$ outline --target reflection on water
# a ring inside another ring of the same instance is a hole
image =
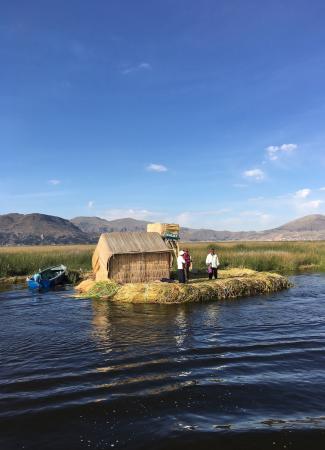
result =
[[[106,351],[106,352],[110,352],[111,350],[110,342],[111,340],[110,336],[111,328],[109,317],[110,311],[108,302],[94,300],[92,303],[93,319],[92,317],[93,332],[92,334],[94,339],[98,341],[99,347]]]
[[[198,448],[301,448],[323,448],[325,420],[324,410],[325,394],[325,377],[323,366],[325,355],[325,277],[321,275],[295,277],[296,287],[290,291],[264,297],[217,303],[178,305],[148,305],[116,304],[105,301],[72,298],[69,291],[39,294],[17,289],[0,293],[0,390],[0,427],[2,448],[38,448],[46,449],[69,448]]]
[[[180,350],[184,350],[183,346],[185,341],[188,337],[188,329],[187,316],[185,311],[183,308],[179,308],[176,312],[175,317],[175,325],[174,334],[176,345]]]

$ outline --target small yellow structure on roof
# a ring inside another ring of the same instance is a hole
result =
[[[160,234],[164,240],[166,244],[173,252],[175,259],[177,259],[179,252],[179,247],[178,242],[180,238],[180,228],[179,224],[156,223],[147,224],[147,232],[150,233],[156,232]]]
[[[103,281],[109,278],[117,282],[125,283],[148,282],[170,277],[170,268],[172,256],[172,250],[168,248],[160,234],[156,232],[149,233],[145,232],[113,232],[111,233],[105,233],[100,236],[98,244],[94,252],[92,260],[93,270],[96,276],[96,281]]]
[[[162,237],[166,238],[179,239],[180,227],[178,224],[157,223],[156,223],[150,223],[152,224],[147,224],[147,231],[150,232],[155,232],[159,233]]]

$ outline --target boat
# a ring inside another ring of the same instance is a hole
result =
[[[29,288],[34,289],[47,289],[54,288],[55,286],[64,284],[66,277],[67,271],[67,267],[61,264],[57,266],[47,268],[36,273],[30,277],[26,279]]]

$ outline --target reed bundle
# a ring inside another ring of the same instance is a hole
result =
[[[265,272],[260,273],[247,269],[229,269],[231,270],[220,271],[220,278],[216,280],[194,280],[187,284],[153,282],[145,283],[129,283],[122,285],[116,283],[109,280],[100,282],[91,281],[89,283],[85,281],[75,288],[85,297],[108,298],[114,301],[133,303],[178,303],[211,301],[259,295],[278,291],[289,288],[291,284],[287,278],[278,274]]]

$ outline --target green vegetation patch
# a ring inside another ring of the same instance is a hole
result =
[[[97,282],[88,290],[89,291],[81,295],[81,297],[90,298],[112,298],[117,293],[121,286],[118,284],[110,280],[106,280],[108,281],[103,281]]]
[[[66,265],[70,271],[86,272],[91,270],[91,259],[94,247],[89,245],[69,245],[65,246],[42,246],[20,247],[4,247],[0,248],[0,277],[7,277],[27,275],[34,273],[41,269],[61,264]]]
[[[215,248],[221,263],[221,268],[243,267],[258,271],[273,271],[281,273],[288,273],[297,272],[301,270],[325,270],[325,241],[301,242],[229,242],[207,243],[190,243],[180,244],[180,247],[189,248],[193,261],[193,268],[200,274],[206,272],[205,259],[208,252],[211,247]]]
[[[219,257],[222,269],[238,267],[243,267],[259,271],[273,271],[281,273],[290,273],[302,270],[325,271],[325,241],[301,242],[249,242],[180,243],[180,248],[189,248],[193,261],[193,276],[206,276],[205,258],[210,248],[214,247]],[[41,246],[19,247],[0,247],[0,277],[25,276],[44,268],[64,263],[72,271],[87,272],[91,270],[91,260],[95,245],[67,245],[65,246]]]

